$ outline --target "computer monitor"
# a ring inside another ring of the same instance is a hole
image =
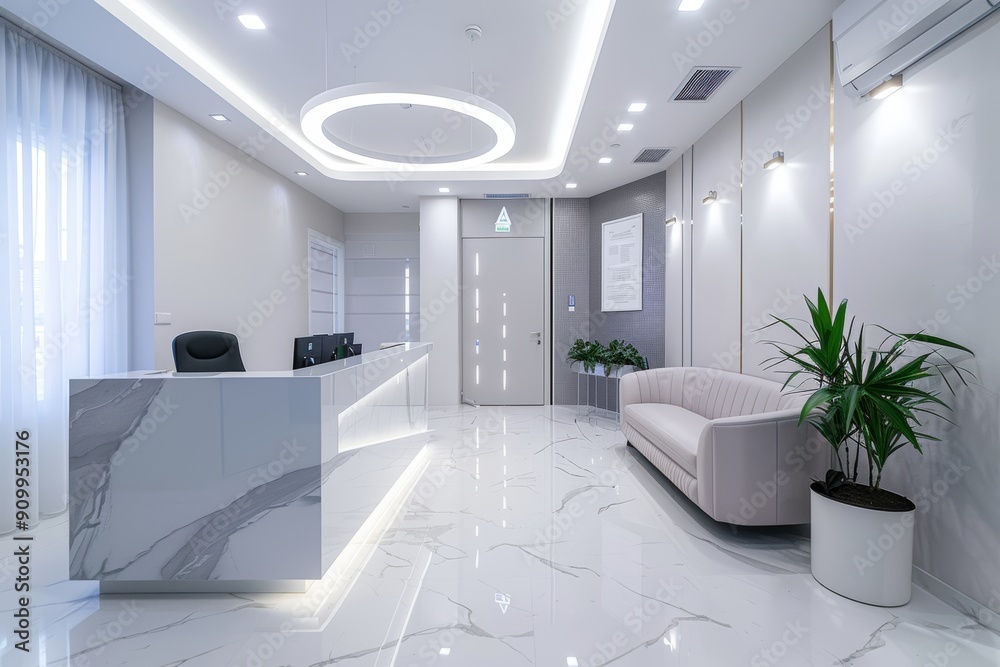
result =
[[[331,359],[323,359],[324,341],[324,336],[308,336],[294,339],[293,363],[292,368],[297,369],[303,368],[323,363]]]
[[[346,333],[339,333],[323,335],[322,359],[324,363],[339,358],[336,353],[338,347],[354,344],[354,332],[348,332]]]

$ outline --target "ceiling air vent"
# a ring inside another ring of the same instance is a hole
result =
[[[487,193],[483,195],[485,199],[527,199],[531,197],[531,195],[527,193]]]
[[[690,72],[673,96],[674,101],[691,102],[703,102],[708,101],[738,68],[734,67],[697,67]]]
[[[672,149],[668,148],[645,148],[631,161],[634,163],[658,163],[670,153]]]

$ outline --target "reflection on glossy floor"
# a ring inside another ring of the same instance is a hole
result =
[[[2,561],[0,595],[5,641],[0,651],[2,665],[110,665],[210,667],[321,666],[359,667],[569,665],[665,666],[794,665],[960,666],[1000,665],[1000,636],[919,589],[907,607],[883,610],[847,601],[818,586],[809,574],[808,540],[779,530],[739,530],[713,523],[638,458],[608,421],[576,416],[572,408],[458,408],[432,413],[429,443],[433,460],[421,482],[347,594],[339,601],[325,600],[315,614],[299,595],[97,597],[94,584],[62,581],[66,570],[65,518],[51,519],[35,530],[34,651],[29,658],[14,650],[8,630],[14,602],[11,558]]]

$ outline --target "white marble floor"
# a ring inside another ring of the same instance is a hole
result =
[[[911,604],[897,609],[872,608],[840,598],[817,584],[809,574],[808,540],[781,530],[735,530],[709,520],[637,456],[607,421],[577,416],[572,408],[460,408],[433,413],[427,439],[434,459],[414,493],[344,597],[324,602],[316,614],[304,595],[97,596],[94,583],[66,582],[66,519],[48,519],[34,531],[32,653],[27,655],[13,648],[14,564],[9,556],[0,562],[1,664],[41,666],[237,667],[542,666],[719,666],[742,665],[965,666],[1000,666],[1000,637],[917,587]],[[3,539],[3,554],[12,552],[10,537]],[[310,592],[319,601],[325,581]]]

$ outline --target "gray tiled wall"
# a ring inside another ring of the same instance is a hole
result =
[[[590,337],[606,344],[613,339],[624,339],[637,347],[648,359],[651,368],[662,367],[664,363],[665,305],[665,242],[666,174],[662,172],[590,198],[590,301],[593,311],[590,318]],[[602,223],[643,212],[643,311],[608,313],[601,313],[601,227]],[[597,392],[596,407],[605,407],[603,388]],[[611,408],[616,407],[616,401],[611,399]]]
[[[664,363],[665,234],[666,174],[662,172],[588,199],[557,199],[553,201],[553,332],[555,367],[553,375],[554,404],[575,404],[577,400],[577,378],[565,360],[567,350],[576,338],[597,339],[606,344],[616,338],[623,338],[637,347],[648,359],[651,367],[662,367]],[[601,239],[601,223],[637,214],[643,213],[643,252],[644,274],[642,312],[602,313],[600,309]],[[605,408],[605,380],[590,378],[591,403]],[[571,293],[576,296],[576,312],[568,313],[568,297]],[[616,408],[616,399],[610,398],[611,407]],[[612,395],[616,386],[612,380]]]
[[[553,376],[554,404],[576,404],[577,378],[565,360],[569,348],[577,338],[589,339],[590,335],[590,274],[590,199],[555,199],[553,203],[552,225],[553,245],[553,357],[555,361]],[[576,300],[576,311],[571,313],[568,309],[568,295],[574,295]]]

